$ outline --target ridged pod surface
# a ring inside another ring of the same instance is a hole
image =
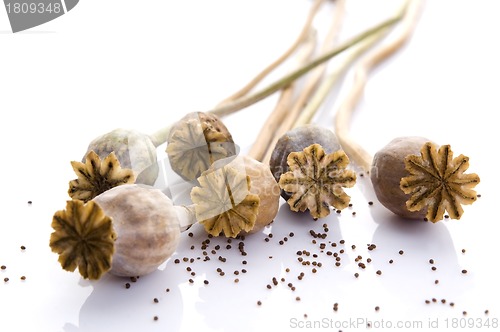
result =
[[[110,273],[119,276],[127,277],[144,275],[153,272],[173,254],[179,242],[180,236],[180,231],[177,214],[170,199],[159,190],[144,186],[133,184],[114,187],[93,199],[112,220],[113,226],[117,235]]]

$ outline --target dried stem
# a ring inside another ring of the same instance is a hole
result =
[[[310,99],[304,109],[300,114],[293,127],[298,127],[312,122],[314,117],[335,85],[339,83],[340,80],[355,61],[369,49],[386,36],[390,29],[386,28],[375,35],[371,36],[361,43],[352,48],[346,55],[340,62],[335,61],[331,64],[335,66],[334,67],[318,88],[315,94]]]
[[[261,162],[269,146],[269,143],[273,138],[280,125],[288,114],[288,112],[292,104],[297,81],[294,81],[286,87],[282,89],[279,99],[273,111],[269,116],[258,134],[256,139],[247,155]],[[306,44],[305,43],[297,56],[297,61],[298,67],[301,67],[308,62],[309,62],[316,46],[316,40],[315,35],[311,32]]]
[[[275,133],[274,137],[270,144],[267,141],[267,153],[263,159],[263,163],[269,163],[273,148],[279,138],[285,133],[292,128],[297,118],[300,114],[314,90],[315,90],[324,74],[326,68],[326,64],[323,64],[312,71],[309,78],[306,82],[304,87],[298,97],[292,108],[288,112],[287,116],[281,124],[279,128]],[[345,10],[345,0],[339,0],[336,5],[332,22],[326,37],[320,50],[320,54],[323,55],[327,53],[333,46],[338,37],[342,23]]]
[[[316,0],[310,10],[305,23],[299,35],[291,46],[278,58],[269,65],[257,75],[248,83],[242,88],[238,91],[229,97],[225,99],[217,105],[219,107],[228,103],[228,102],[232,102],[242,97],[247,94],[270,73],[290,57],[308,37],[310,30],[311,30],[313,21],[318,11],[325,0]]]
[[[348,155],[359,167],[365,171],[370,171],[373,157],[349,136],[348,130],[353,112],[360,98],[366,84],[367,78],[370,72],[380,63],[392,55],[403,46],[412,34],[415,28],[423,0],[408,0],[403,11],[403,15],[401,26],[396,36],[390,43],[381,45],[363,58],[354,70],[354,79],[352,87],[348,92],[345,98],[340,104],[335,112],[336,115],[334,125],[336,133],[343,148]]]
[[[311,70],[345,51],[360,42],[399,21],[402,16],[400,15],[390,18],[342,43],[338,46],[305,66],[283,77],[262,90],[250,95],[248,95],[226,105],[207,111],[218,116],[223,116],[231,114],[256,103],[264,99],[279,90],[287,86],[294,81]],[[159,146],[167,140],[170,130],[170,126],[162,129],[150,136],[155,146]]]

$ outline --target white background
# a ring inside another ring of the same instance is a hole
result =
[[[81,159],[91,139],[119,127],[151,133],[190,112],[208,110],[242,86],[290,45],[300,30],[312,2],[304,0],[204,1],[99,1],[83,0],[70,12],[52,22],[12,35],[5,10],[0,9],[0,167],[1,181],[0,264],[8,267],[0,273],[0,323],[13,331],[191,331],[198,327],[208,331],[291,329],[301,324],[322,322],[324,330],[363,330],[368,319],[376,324],[418,321],[427,329],[430,321],[441,328],[470,323],[463,317],[476,319],[474,325],[500,319],[497,273],[499,225],[495,214],[499,134],[494,116],[500,105],[498,97],[500,5],[494,0],[463,1],[441,0],[426,1],[415,35],[404,49],[372,74],[352,124],[352,135],[372,154],[396,136],[421,135],[470,157],[470,172],[478,173],[482,180],[476,189],[482,196],[474,205],[465,207],[463,219],[434,224],[399,220],[377,203],[368,179],[359,178],[357,186],[349,191],[354,207],[315,222],[307,215],[295,215],[283,204],[272,227],[245,239],[246,257],[241,257],[235,240],[228,251],[226,239],[212,239],[210,250],[218,244],[222,247],[210,262],[173,264],[172,259],[125,290],[125,280],[109,276],[95,283],[82,280],[77,273],[63,272],[48,245],[52,214],[66,205],[68,181],[75,178],[69,161]],[[348,0],[342,40],[391,15],[399,1]],[[224,120],[244,154],[276,102],[277,94]],[[331,251],[345,250],[340,268],[312,240],[308,230],[323,232],[323,222],[330,228],[325,243],[346,241]],[[174,258],[202,256],[201,242],[206,238],[201,228],[194,227],[192,239],[185,234]],[[319,256],[315,260],[324,264],[315,274],[297,261],[296,251],[305,249]],[[315,121],[332,128],[337,89]],[[320,37],[333,8],[326,6],[315,22]],[[266,85],[292,69],[288,62],[261,85]],[[361,271],[354,260],[359,255],[373,260]],[[277,243],[291,232],[296,235],[282,246]],[[273,277],[287,280],[267,289]],[[376,251],[366,251],[369,242],[377,245]],[[185,267],[191,266],[197,276],[191,277]],[[225,270],[225,277],[217,275],[217,266]],[[270,242],[263,241],[269,231],[274,235]],[[216,260],[219,255],[227,258],[226,264]],[[291,281],[296,288],[293,293],[286,284]],[[436,272],[428,262],[431,257],[435,262]],[[248,270],[236,277],[232,271]],[[439,303],[424,304],[435,297]],[[302,271],[305,275],[303,281],[296,278]]]

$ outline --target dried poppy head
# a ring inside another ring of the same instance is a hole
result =
[[[283,196],[287,201],[292,211],[309,211],[313,218],[317,219],[329,215],[332,206],[339,210],[348,206],[350,198],[342,189],[354,186],[356,179],[356,175],[354,171],[346,169],[349,162],[347,155],[342,151],[334,133],[328,129],[315,125],[306,125],[289,131],[279,139],[273,152],[270,164],[275,177],[279,175],[278,180]],[[286,156],[286,166],[283,165],[283,160]]]
[[[217,160],[236,155],[236,148],[231,135],[226,127],[218,117],[210,113],[194,112],[188,114],[174,124],[170,131],[167,148],[166,150],[172,169],[183,178],[189,181],[195,180]]]
[[[401,137],[393,140],[384,148],[375,154],[372,165],[371,179],[378,199],[386,207],[394,213],[405,218],[421,219],[425,218],[430,221],[435,222],[442,220],[446,211],[451,219],[460,219],[463,213],[462,204],[472,204],[477,198],[476,192],[472,188],[480,182],[479,176],[473,173],[469,174],[463,174],[469,168],[468,157],[460,155],[454,159],[449,144],[439,147],[435,144],[422,137]]]
[[[280,190],[267,166],[247,156],[239,156],[232,158],[223,159],[216,162],[197,179],[201,187],[195,187],[191,192],[191,197],[194,204],[197,218],[209,234],[216,236],[223,234],[227,237],[233,237],[258,232],[272,222],[278,211],[279,206]]]
[[[64,270],[73,271],[77,268],[84,279],[98,279],[107,272],[117,276],[130,277],[140,276],[153,272],[173,254],[179,242],[181,229],[181,215],[187,212],[183,209],[173,206],[171,200],[159,190],[142,185],[132,184],[127,184],[110,189],[86,203],[80,200],[74,200],[68,201],[64,210],[57,211],[53,217],[52,226],[54,230],[50,238],[50,246],[53,252],[59,254],[59,261]]]
[[[135,183],[153,185],[157,178],[159,170],[157,159],[156,147],[153,143],[150,136],[146,135],[134,130],[116,129],[112,131],[96,138],[89,144],[87,151],[83,159],[84,163],[89,152],[93,151],[102,159],[106,158],[113,151],[122,168],[131,169],[134,173],[135,179]]]

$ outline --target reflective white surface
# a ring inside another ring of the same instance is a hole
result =
[[[482,180],[476,189],[483,196],[471,206],[466,206],[463,218],[434,224],[397,219],[377,202],[368,178],[359,176],[357,186],[346,190],[352,198],[353,207],[314,222],[307,214],[293,214],[283,200],[277,218],[269,228],[244,240],[245,257],[238,250],[239,241],[220,238],[212,238],[205,251],[210,260],[205,262],[202,245],[207,236],[197,225],[182,235],[182,242],[175,255],[155,272],[136,281],[107,276],[96,282],[83,281],[77,273],[63,272],[48,245],[52,215],[66,205],[68,181],[75,178],[69,161],[81,159],[91,139],[119,127],[151,133],[190,112],[208,110],[244,84],[292,43],[302,24],[311,1],[203,1],[175,2],[84,1],[60,19],[23,33],[10,34],[6,15],[0,11],[0,105],[3,115],[0,125],[2,192],[0,227],[0,271],[0,323],[11,331],[143,331],[247,331],[308,328],[349,331],[365,329],[368,323],[380,328],[407,324],[417,330],[469,327],[491,330],[500,323],[500,305],[496,269],[499,227],[495,213],[498,129],[493,116],[500,106],[497,96],[500,50],[496,47],[499,5],[494,1],[427,1],[414,37],[400,53],[373,72],[352,124],[352,134],[372,154],[396,136],[421,135],[470,157],[470,172],[478,173]],[[275,95],[224,120],[243,153],[247,151],[277,99]],[[398,1],[349,1],[344,33],[349,36],[393,13]],[[315,121],[332,128],[336,91]],[[274,73],[262,86],[290,71],[289,62]],[[327,9],[317,19],[319,37],[329,14]],[[314,239],[309,232],[324,233],[323,223],[329,228],[325,239]],[[360,255],[367,269],[360,269],[355,259]],[[333,252],[342,257],[337,268]],[[376,244],[376,250],[368,250],[367,244]],[[303,265],[297,258],[301,257],[311,265]],[[304,249],[310,256],[296,254]],[[159,160],[165,157],[160,146]]]

